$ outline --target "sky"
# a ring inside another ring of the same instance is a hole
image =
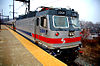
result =
[[[92,21],[93,23],[100,22],[100,12],[99,14],[100,10],[100,0],[29,0],[31,1],[30,10],[33,11],[38,7],[41,6],[56,7],[67,8],[71,8],[78,12],[79,14],[79,19],[81,20],[88,21]],[[3,14],[8,16],[9,15],[11,19],[12,17],[12,10],[13,12],[12,8],[14,7],[8,5],[12,5],[13,1],[14,0],[0,0],[0,12],[4,11],[3,12]],[[15,12],[15,17],[18,17],[18,15],[25,14],[25,8],[26,10],[24,3],[16,1],[14,2],[15,4],[15,10],[16,14]]]

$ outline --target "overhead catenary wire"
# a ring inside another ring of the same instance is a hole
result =
[[[21,6],[16,9],[16,12],[18,10],[25,5],[24,2]]]
[[[38,5],[43,6],[45,6],[43,5],[48,6],[48,4],[55,3],[53,2],[58,2],[59,0],[50,1],[48,0],[49,1],[43,0],[39,2],[40,4]],[[36,0],[32,0],[30,1],[34,1]],[[52,6],[52,5],[51,4],[51,6]]]

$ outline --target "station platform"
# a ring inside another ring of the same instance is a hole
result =
[[[62,62],[49,54],[40,48],[36,46],[36,45],[32,43],[28,40],[18,34],[4,25],[1,25],[0,34],[0,66],[68,66]]]

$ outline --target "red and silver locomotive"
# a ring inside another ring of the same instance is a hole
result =
[[[27,15],[19,16],[19,18],[17,18],[15,23],[16,31],[17,31],[23,34],[35,42],[39,43],[37,44],[39,45],[47,50],[52,54],[56,54],[69,52],[69,50],[71,50],[75,52],[81,44],[81,33],[80,35],[81,30],[79,20],[79,14],[75,11],[74,10],[74,9],[58,8],[40,7],[43,8],[39,11],[36,11],[28,13]]]

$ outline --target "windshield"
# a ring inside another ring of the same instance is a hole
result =
[[[78,18],[74,17],[71,18],[71,19],[73,27],[80,27],[80,22],[79,24]]]
[[[53,20],[54,18],[54,27],[59,28],[64,28],[68,27],[67,17],[63,16],[54,16]]]

